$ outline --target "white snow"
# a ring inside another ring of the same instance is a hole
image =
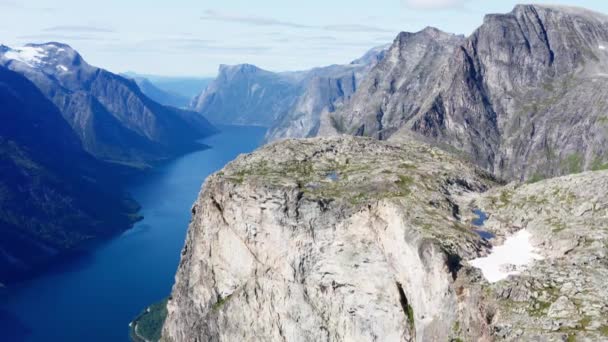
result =
[[[5,57],[9,59],[16,60],[20,61],[33,67],[42,62],[42,58],[46,57],[46,54],[44,48],[36,47],[26,46],[24,47],[17,48],[9,50],[5,53]]]
[[[62,65],[57,65],[57,67],[56,68],[64,72],[67,72],[68,70],[68,68],[66,66]]]
[[[479,258],[469,261],[471,265],[480,269],[487,280],[492,283],[505,279],[510,275],[519,274],[522,269],[530,264],[535,260],[541,260],[543,257],[537,254],[534,247],[530,242],[530,233],[524,228],[506,239],[504,244],[500,246],[494,246],[491,253],[486,257]]]
[[[601,50],[606,50],[606,46],[602,45],[600,45],[597,47]]]

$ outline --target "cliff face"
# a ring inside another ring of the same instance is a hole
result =
[[[519,5],[509,14],[487,15],[480,29],[465,39],[446,35],[430,29],[414,34],[401,34],[394,43],[389,54],[373,71],[348,106],[322,120],[320,135],[344,133],[388,139],[392,136],[418,134],[465,152],[485,168],[505,178],[514,179],[539,178],[598,168],[606,162],[606,141],[604,97],[608,61],[607,48],[608,32],[607,17],[583,9],[553,6]]]
[[[483,249],[485,242],[458,221],[459,209],[452,198],[458,194],[482,191],[495,184],[486,174],[436,149],[417,144],[395,145],[367,139],[345,138],[295,141],[273,144],[251,155],[240,157],[221,172],[210,177],[193,208],[193,217],[168,308],[163,337],[165,341],[275,340],[299,341],[448,340],[458,335],[453,326],[461,326],[465,336],[485,339],[490,333],[483,309],[469,310],[483,295],[474,287],[467,296],[457,291],[461,258],[473,258]]]
[[[224,65],[220,66],[218,77],[197,97],[193,101],[191,107],[196,111],[208,117],[212,122],[220,124],[255,125],[269,127],[273,122],[286,113],[296,100],[300,87],[297,78],[290,75],[270,72],[248,64],[229,66]]]
[[[608,271],[605,249],[608,237],[604,223],[608,214],[608,172],[585,173],[531,184],[500,186],[486,173],[440,150],[414,141],[388,142],[361,138],[343,137],[281,141],[238,159],[207,180],[192,210],[193,216],[170,300],[161,341],[283,340],[288,341],[467,341],[520,340],[561,341],[568,339],[601,340],[608,336],[608,294],[603,283]],[[470,224],[475,208],[480,208],[491,218],[475,227]],[[492,278],[492,272],[505,275],[500,282]],[[519,260],[528,250],[530,259]]]

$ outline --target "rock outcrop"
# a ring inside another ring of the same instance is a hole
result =
[[[320,136],[341,133],[370,136],[382,139],[415,133],[469,154],[479,165],[506,179],[536,179],[605,167],[608,156],[605,150],[607,135],[604,100],[608,70],[608,17],[582,9],[556,6],[518,5],[511,13],[487,15],[482,26],[466,39],[429,29],[413,34],[403,33],[398,37],[384,60],[374,68],[347,106],[321,120]]]
[[[469,293],[459,292],[461,259],[473,258],[484,249],[485,242],[458,220],[459,210],[452,197],[463,193],[484,191],[495,184],[489,175],[435,148],[414,143],[401,145],[360,138],[291,141],[272,144],[253,154],[239,158],[222,171],[210,177],[192,210],[194,214],[171,297],[163,337],[165,341],[275,340],[300,341],[348,341],[447,340],[460,336],[454,326],[461,327],[463,336],[485,338],[491,333],[483,308],[468,310],[472,306],[477,308],[483,294],[474,289]]]
[[[367,138],[343,137],[284,141],[269,145],[249,155],[242,156],[208,179],[192,209],[193,217],[170,299],[161,340],[168,342],[242,340],[327,341],[519,341],[523,340],[562,341],[571,338],[594,341],[608,338],[608,298],[602,285],[608,271],[606,259],[608,172],[599,171],[523,185],[500,185],[486,172],[438,148],[412,141],[385,142]],[[492,245],[500,245],[509,235],[526,228],[539,257],[503,281],[488,282],[472,260],[492,254]],[[489,241],[469,225],[475,208],[481,208],[491,216],[483,228],[497,236]]]

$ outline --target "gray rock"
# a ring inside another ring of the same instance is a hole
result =
[[[342,133],[371,136],[382,139],[403,135],[421,135],[446,148],[464,152],[480,165],[500,176],[509,179],[536,179],[606,167],[608,132],[606,128],[606,86],[608,71],[608,28],[606,16],[581,9],[538,5],[518,5],[511,13],[486,16],[483,25],[466,39],[429,29],[414,34],[402,33],[396,40],[386,58],[374,68],[347,106],[322,120],[319,135]]]

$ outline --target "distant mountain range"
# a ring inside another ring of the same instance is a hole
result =
[[[0,284],[28,275],[67,253],[85,248],[95,242],[130,227],[138,218],[138,205],[124,194],[121,185],[124,176],[152,167],[156,163],[191,150],[203,148],[198,140],[217,131],[201,114],[159,104],[145,95],[134,81],[87,64],[77,52],[68,46],[60,43],[26,45],[18,48],[0,47],[0,178]]]
[[[193,102],[192,109],[201,113],[215,123],[224,124],[255,125],[269,127],[267,140],[274,140],[286,137],[305,137],[315,135],[319,125],[319,119],[322,112],[332,112],[341,106],[355,91],[367,72],[381,59],[387,46],[372,49],[361,58],[347,65],[336,65],[304,71],[275,73],[261,69],[253,65],[246,64],[231,66],[221,65],[218,76]]]
[[[193,99],[201,93],[215,78],[172,77],[139,74],[132,72],[128,72],[122,75],[135,80],[143,93],[155,101],[162,104],[184,109],[189,107]]]

